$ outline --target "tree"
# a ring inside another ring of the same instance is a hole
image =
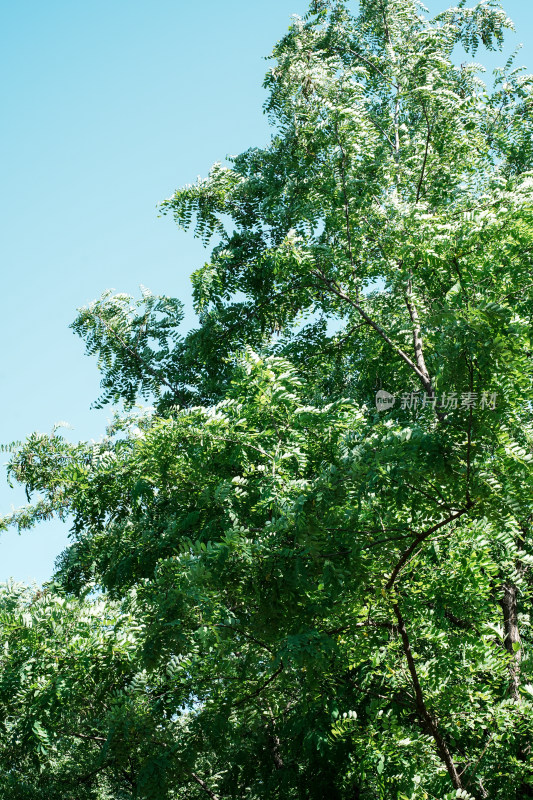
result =
[[[42,499],[12,519],[22,528],[53,512],[73,516],[73,543],[59,559],[54,593],[72,604],[96,584],[111,609],[120,608],[135,632],[130,681],[121,686],[120,727],[100,713],[98,731],[110,759],[90,787],[97,797],[120,797],[303,798],[521,798],[533,796],[531,655],[532,387],[532,80],[509,61],[487,89],[476,65],[453,63],[454,47],[497,49],[510,22],[496,1],[452,8],[432,20],[411,0],[362,1],[356,16],[345,2],[317,2],[274,48],[267,108],[276,131],[268,148],[249,150],[164,202],[162,209],[206,241],[218,237],[210,262],[192,275],[200,328],[179,339],[180,303],[145,293],[140,301],[107,295],[80,313],[74,326],[103,368],[103,402],[122,400],[127,408],[100,444],[71,446],[59,436],[33,436],[12,456],[11,474]],[[102,671],[101,698],[116,692],[111,655]],[[384,412],[374,405],[378,389],[400,398]],[[132,412],[137,397],[153,397],[154,412]],[[142,708],[144,724],[131,723],[129,707]],[[57,768],[49,755],[40,754],[44,775]],[[56,746],[66,764],[74,757],[58,738]],[[59,715],[71,715],[76,699],[60,704]]]

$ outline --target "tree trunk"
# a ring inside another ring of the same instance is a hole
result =
[[[518,626],[518,591],[517,586],[509,582],[504,584],[503,591],[503,596],[500,602],[503,611],[504,631],[504,645],[510,657],[509,666],[509,690],[512,698],[515,702],[520,703],[520,681],[522,652],[521,647],[521,639]],[[529,761],[531,750],[531,745],[519,745],[517,756],[518,760],[524,763]],[[519,798],[533,798],[533,786],[524,783],[519,786]]]
[[[520,695],[519,691],[520,683],[521,642],[518,625],[517,604],[517,597],[518,591],[516,586],[511,583],[505,583],[503,589],[503,596],[500,602],[503,610],[504,632],[504,645],[510,657],[509,671],[510,683],[509,685],[511,697],[516,701],[520,701]]]

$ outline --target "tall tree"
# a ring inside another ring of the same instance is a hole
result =
[[[317,2],[274,48],[266,108],[276,131],[267,149],[251,149],[165,201],[162,210],[206,240],[218,237],[210,262],[192,275],[200,328],[179,339],[180,304],[170,298],[106,296],[81,312],[74,326],[103,368],[103,401],[123,401],[130,410],[139,396],[152,396],[155,412],[122,416],[100,444],[71,446],[58,436],[33,436],[13,455],[11,474],[43,498],[13,519],[22,528],[53,512],[73,515],[73,543],[58,562],[58,596],[77,596],[94,584],[134,622],[136,680],[121,689],[149,720],[136,736],[122,735],[129,778],[119,796],[243,798],[508,798],[533,797],[531,656],[532,386],[532,79],[508,61],[487,88],[476,64],[454,64],[455,49],[499,48],[510,22],[494,0],[467,9],[466,1],[432,19],[413,0],[363,0],[356,15],[347,2]],[[117,730],[102,714],[100,734],[107,754]],[[395,404],[376,409],[377,390],[397,395]],[[114,761],[108,762],[105,780],[118,780]],[[107,785],[99,777],[92,788],[106,798]],[[152,767],[155,743],[166,757]],[[128,719],[129,700],[120,706],[120,720]]]

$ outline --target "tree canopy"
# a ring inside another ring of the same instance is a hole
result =
[[[3,521],[23,530],[54,514],[71,521],[71,544],[58,559],[54,579],[38,592],[10,584],[0,594],[3,647],[0,671],[0,786],[13,798],[260,800],[435,800],[533,797],[532,539],[533,501],[532,315],[533,311],[533,79],[510,60],[485,83],[478,63],[457,63],[457,51],[498,50],[511,23],[496,0],[446,9],[433,20],[415,0],[361,0],[358,8],[339,0],[316,0],[274,48],[265,82],[272,141],[213,167],[208,177],[177,191],[160,209],[214,247],[209,261],[191,276],[199,327],[181,337],[182,303],[143,290],[141,300],[107,293],[80,313],[72,325],[102,369],[102,403],[117,404],[116,418],[100,442],[71,444],[58,433],[33,435],[13,450],[9,476],[25,486],[31,503]]]

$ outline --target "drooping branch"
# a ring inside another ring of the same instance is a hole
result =
[[[223,628],[233,632],[256,644],[263,649],[272,654],[274,653],[273,649],[263,642],[259,640],[253,636],[249,634],[241,628],[237,628],[236,626],[222,623],[218,623],[217,626],[219,628]]]

